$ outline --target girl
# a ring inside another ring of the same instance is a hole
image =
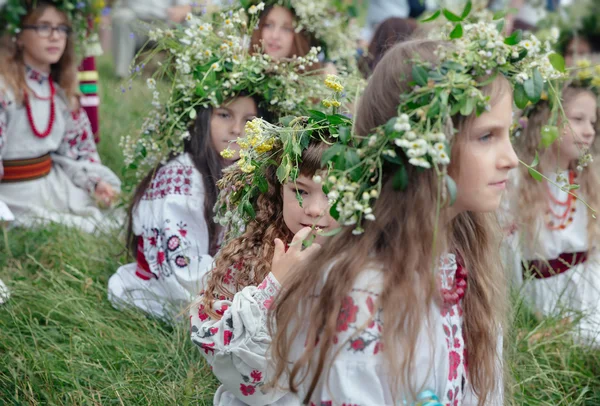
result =
[[[250,51],[255,52],[260,49],[275,60],[286,58],[306,56],[311,48],[320,46],[323,52],[323,57],[329,61],[324,68],[329,73],[334,73],[335,68],[333,62],[340,68],[344,67],[353,72],[356,68],[354,58],[358,34],[349,23],[349,19],[346,11],[338,9],[325,3],[317,4],[307,0],[292,1],[269,1],[266,6],[261,2],[248,8],[248,13],[252,15],[260,12],[259,23],[251,38]],[[308,70],[314,70],[320,68],[321,64],[315,64]]]
[[[155,79],[149,79],[148,84],[154,91],[155,110],[149,114],[144,127],[134,142],[125,137],[124,147],[129,167],[139,170],[146,162],[156,162],[155,167],[148,170],[143,180],[137,187],[129,212],[129,245],[137,262],[121,267],[109,281],[109,299],[118,307],[125,304],[137,307],[155,316],[171,321],[202,289],[202,280],[221,242],[221,227],[213,221],[213,209],[217,197],[216,182],[220,179],[223,168],[240,158],[240,153],[232,142],[244,136],[245,123],[268,112],[277,117],[289,108],[304,109],[304,95],[298,90],[307,83],[294,73],[299,60],[280,63],[277,74],[268,71],[269,64],[249,54],[240,41],[247,33],[248,26],[243,11],[219,14],[211,22],[189,15],[187,27],[168,31],[170,35],[149,34],[157,39],[157,50],[167,50],[174,66],[164,66],[165,72],[174,73],[173,84],[165,106],[161,102]],[[298,104],[289,105],[293,92],[300,98]],[[289,80],[293,73],[296,80]]]
[[[240,96],[219,107],[211,108],[201,108],[193,125],[189,130],[190,136],[185,142],[183,154],[173,157],[165,164],[151,170],[137,187],[129,211],[129,224],[127,234],[131,253],[138,261],[122,266],[110,279],[108,285],[109,298],[115,305],[130,304],[160,318],[173,319],[201,289],[201,280],[220,244],[220,227],[212,221],[212,211],[216,201],[216,180],[220,179],[222,169],[238,157],[227,160],[220,157],[219,153],[228,147],[230,142],[242,136],[245,123],[259,114],[257,101],[252,97]]]
[[[76,69],[71,23],[65,11],[46,1],[38,1],[26,7],[26,14],[18,21],[20,32],[13,37],[7,33],[1,38],[0,54],[0,169],[0,201],[6,204],[14,216],[16,223],[29,226],[38,222],[56,221],[91,232],[107,223],[106,216],[97,205],[110,206],[119,194],[120,182],[114,173],[100,163],[87,117],[81,109],[75,107]]]
[[[443,404],[472,404],[474,395],[479,395],[479,405],[501,405],[502,373],[499,367],[502,312],[504,308],[503,279],[495,252],[497,248],[489,213],[497,210],[508,173],[518,162],[509,139],[512,110],[511,88],[508,81],[501,74],[482,90],[490,97],[491,109],[480,115],[455,116],[452,121],[457,132],[452,147],[448,172],[456,181],[458,193],[453,206],[436,208],[436,195],[446,193],[434,170],[423,170],[423,161],[404,158],[409,185],[403,190],[395,190],[396,169],[389,165],[383,166],[380,195],[373,208],[374,219],[365,224],[363,235],[355,236],[352,229],[345,229],[316,256],[291,273],[285,261],[287,255],[276,251],[272,267],[287,276],[281,281],[285,288],[272,313],[279,329],[273,343],[277,380],[290,374],[284,383],[305,402],[345,404],[383,405],[418,401],[430,391],[432,399],[439,397]],[[359,135],[365,136],[398,114],[398,95],[410,92],[412,60],[438,65],[434,55],[442,44],[426,41],[412,41],[397,45],[386,54],[376,68],[359,106],[356,127]],[[440,162],[445,162],[445,156],[439,155]]]
[[[296,24],[296,18],[291,9],[278,5],[274,5],[263,10],[260,17],[258,27],[254,32],[251,38],[250,49],[255,50],[263,47],[264,52],[276,60],[298,56],[302,57],[306,55],[315,41],[308,32],[304,31],[296,32],[295,28]]]
[[[512,111],[512,90],[504,76],[500,75],[482,90],[490,99],[490,109],[480,115],[453,116],[454,128],[457,132],[451,149],[449,173],[455,181],[458,192],[454,204],[440,207],[436,197],[448,193],[433,169],[429,170],[416,151],[410,148],[402,158],[408,181],[405,190],[394,188],[397,166],[387,164],[383,167],[379,196],[372,210],[374,215],[365,225],[363,234],[354,235],[356,230],[346,228],[313,258],[291,272],[286,262],[287,254],[277,250],[271,268],[286,276],[280,281],[285,288],[274,304],[272,315],[278,329],[273,341],[273,355],[276,361],[275,380],[288,386],[304,403],[329,404],[390,405],[437,399],[445,405],[476,404],[475,394],[480,405],[502,405],[501,347],[499,343],[505,301],[503,283],[491,213],[498,208],[509,170],[519,163],[509,140]],[[411,112],[398,107],[398,95],[411,92],[411,61],[417,60],[438,66],[439,49],[449,45],[425,41],[412,41],[399,44],[388,52],[377,66],[361,100],[356,123],[357,134],[366,136],[404,110],[409,117],[400,116],[397,129],[407,134],[420,124],[410,121]],[[432,160],[441,163],[448,161],[443,153]],[[418,137],[417,129],[407,139]],[[437,140],[446,138],[438,133]]]
[[[200,347],[213,372],[222,384],[214,396],[214,405],[274,404],[285,405],[297,403],[295,395],[280,391],[263,391],[259,388],[266,382],[261,372],[270,339],[265,322],[269,304],[280,289],[277,275],[271,273],[271,263],[274,251],[285,242],[290,244],[289,250],[293,263],[304,260],[317,250],[326,237],[317,232],[313,246],[300,252],[300,241],[311,233],[311,228],[318,228],[325,233],[337,228],[337,223],[328,212],[328,200],[320,185],[313,180],[313,175],[320,170],[322,153],[326,148],[326,143],[314,142],[302,153],[299,177],[282,185],[277,178],[275,165],[268,164],[264,174],[269,190],[258,197],[256,204],[256,218],[248,223],[243,233],[222,248],[208,277],[206,290],[199,296],[191,311],[192,341]],[[222,195],[230,195],[237,182],[230,181],[244,175],[240,168],[224,177]],[[300,206],[297,196],[301,196],[302,202]],[[276,162],[281,162],[281,155]]]
[[[580,336],[590,343],[597,342],[600,329],[598,310],[600,306],[600,264],[598,254],[598,242],[600,237],[598,222],[593,220],[586,204],[595,209],[600,205],[598,154],[599,149],[596,137],[598,115],[597,88],[589,84],[598,82],[598,78],[593,78],[591,69],[586,68],[578,73],[584,80],[576,80],[564,88],[562,95],[566,119],[559,139],[546,149],[537,148],[550,119],[551,109],[547,102],[539,104],[528,115],[527,125],[515,142],[516,148],[523,160],[531,163],[539,153],[539,170],[547,178],[539,182],[529,175],[525,169],[518,172],[514,193],[510,200],[514,223],[511,227],[517,254],[513,258],[517,280],[524,284],[522,293],[535,311],[545,316],[562,314],[568,316],[574,311],[583,313],[584,317],[579,324]],[[568,191],[570,185],[580,185],[579,189]],[[594,160],[584,167],[581,160]]]

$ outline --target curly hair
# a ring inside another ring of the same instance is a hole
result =
[[[202,300],[206,310],[210,317],[217,319],[221,317],[212,310],[211,302],[216,297],[224,297],[231,298],[237,292],[248,286],[254,286],[260,284],[269,273],[274,252],[274,240],[278,238],[284,241],[290,241],[293,235],[286,225],[283,218],[283,197],[282,184],[278,181],[276,173],[277,165],[271,165],[265,171],[265,177],[269,186],[267,192],[258,196],[255,210],[256,218],[248,224],[242,235],[229,241],[219,252],[215,260],[215,265],[208,276],[205,293]],[[313,141],[302,154],[302,161],[299,169],[301,175],[311,177],[322,167],[321,162],[322,154],[327,147],[326,143],[318,141]],[[281,154],[274,158],[278,164],[281,160]]]

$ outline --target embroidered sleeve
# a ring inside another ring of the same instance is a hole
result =
[[[209,317],[202,303],[202,294],[192,308],[190,316],[192,341],[199,346],[202,353],[211,366],[214,373],[226,390],[248,405],[260,405],[271,404],[284,396],[285,392],[263,389],[263,385],[268,382],[268,358],[267,354],[271,341],[267,325],[267,311],[275,295],[280,291],[281,287],[273,275],[269,274],[259,286],[250,286],[235,294],[232,300],[225,298],[214,300],[212,306],[216,313],[222,315],[221,320],[215,320]]]
[[[89,119],[82,107],[78,111],[67,113],[66,118],[67,123],[65,135],[53,159],[57,163],[63,168],[77,186],[93,194],[97,183],[102,180],[108,183],[116,189],[120,189],[120,180],[110,169],[102,165],[99,155],[97,151]]]
[[[134,214],[134,232],[143,239],[143,254],[148,268],[146,278],[160,280],[161,284],[171,297],[187,304],[201,291],[206,273],[210,270],[213,260],[209,252],[209,243],[208,230],[204,216],[204,196],[201,188],[193,183],[202,181],[190,171],[190,176],[178,175],[181,179],[176,182],[166,175],[172,168],[163,168],[149,189],[145,193]],[[169,189],[170,194],[161,186],[168,182],[172,185],[185,184],[180,193],[174,193],[174,188]]]

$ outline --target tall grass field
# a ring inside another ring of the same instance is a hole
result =
[[[217,383],[198,351],[189,340],[189,326],[185,317],[175,326],[167,326],[136,311],[116,311],[108,302],[106,289],[108,279],[120,265],[129,261],[125,252],[122,231],[111,235],[90,235],[58,225],[35,229],[12,228],[0,231],[0,276],[13,292],[10,300],[0,307],[0,405],[210,405]],[[568,327],[556,320],[539,320],[515,298],[511,327],[505,336],[507,382],[505,395],[507,404],[524,405],[600,405],[600,351],[587,348],[573,340]],[[101,111],[101,140],[99,148],[104,163],[118,174],[122,173],[122,154],[119,147],[119,138],[138,129],[152,97],[141,81],[134,83],[131,91],[128,82],[120,83],[113,78],[109,58],[98,59],[102,100]]]

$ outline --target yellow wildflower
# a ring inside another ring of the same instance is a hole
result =
[[[325,80],[325,84],[328,88],[333,90],[339,93],[343,91],[344,89],[343,85],[340,83],[338,77],[335,75],[328,74]]]
[[[584,80],[590,79],[593,75],[592,71],[589,69],[584,69],[577,72],[577,79],[578,79],[583,81]]]
[[[576,66],[580,68],[588,68],[591,66],[591,62],[589,60],[584,59],[576,61]]]
[[[247,163],[240,167],[243,172],[246,173],[251,173],[254,171],[255,167],[255,166],[249,163]]]
[[[323,106],[327,108],[330,108],[332,105],[330,100],[326,99],[322,101]]]
[[[227,159],[231,159],[234,157],[235,153],[235,152],[228,147],[228,148],[222,151],[221,151],[220,155],[224,158]]]
[[[271,138],[260,144],[256,147],[256,151],[259,153],[264,153],[269,151],[273,149],[274,144],[274,140]]]
[[[591,85],[595,87],[600,87],[600,77],[597,76],[593,78],[591,82]]]

